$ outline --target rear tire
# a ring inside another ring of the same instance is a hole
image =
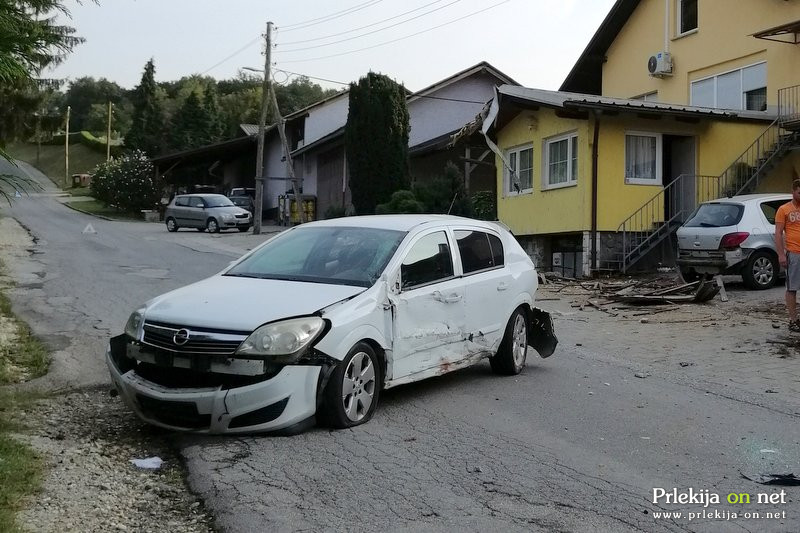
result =
[[[510,318],[506,327],[504,336],[496,355],[489,358],[490,364],[493,372],[502,375],[518,375],[525,366],[528,349],[527,335],[528,331],[528,317],[523,307],[518,307]]]
[[[768,289],[774,286],[777,280],[779,269],[777,258],[772,254],[764,250],[760,250],[752,253],[746,264],[742,273],[743,281],[747,287],[756,290],[763,290]]]
[[[171,232],[176,232],[179,228],[174,218],[170,217],[166,219],[166,226],[168,231]]]
[[[702,276],[696,272],[692,270],[685,269],[681,269],[680,272],[683,279],[685,283],[692,283],[702,278]]]
[[[219,233],[220,229],[220,228],[217,221],[213,218],[209,218],[206,224],[206,228],[209,233]]]
[[[358,342],[349,352],[342,362],[338,364],[332,373],[323,394],[323,401],[318,413],[319,422],[333,428],[341,429],[360,425],[370,420],[376,409],[379,398],[382,366],[380,360],[372,346],[364,342]]]

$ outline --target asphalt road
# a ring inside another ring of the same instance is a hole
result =
[[[800,431],[798,413],[756,404],[730,394],[724,395],[693,380],[671,380],[669,376],[635,377],[637,368],[617,354],[583,348],[570,341],[547,360],[532,359],[520,377],[494,377],[487,364],[386,392],[375,418],[366,425],[346,431],[311,430],[299,436],[230,438],[175,435],[188,466],[191,486],[205,499],[223,531],[795,531],[800,530],[799,487],[763,486],[743,478],[743,474],[800,472]],[[108,382],[101,356],[108,336],[120,332],[129,313],[145,299],[217,272],[235,256],[242,241],[189,232],[168,235],[160,225],[102,221],[72,211],[56,201],[52,188],[44,193],[20,200],[3,213],[15,217],[38,238],[31,262],[14,264],[14,269],[32,269],[37,275],[14,291],[14,301],[22,316],[58,347],[54,383],[67,387]],[[652,504],[654,488],[689,490],[720,494],[722,503],[708,505],[705,513],[721,513],[722,519],[697,518],[688,522],[688,512],[702,512],[703,505]],[[786,489],[785,504],[756,504],[756,493],[777,493]],[[744,519],[744,512],[786,512],[786,519]],[[730,492],[751,494],[751,505],[730,505],[724,500]],[[658,519],[653,514],[668,509],[685,513],[681,518]],[[556,328],[582,326],[557,320]],[[738,518],[725,520],[726,512],[737,512]],[[579,338],[580,332],[571,331],[564,337]],[[97,233],[82,233],[90,223]]]

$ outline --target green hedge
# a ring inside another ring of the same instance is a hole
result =
[[[80,131],[78,132],[73,132],[69,134],[69,145],[80,143],[98,153],[105,154],[107,144],[87,131]],[[41,143],[45,145],[64,145],[66,134],[59,134],[50,139]],[[122,145],[117,145],[111,144],[111,152],[112,156],[117,157],[123,153],[123,149]]]

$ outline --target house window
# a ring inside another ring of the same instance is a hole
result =
[[[727,72],[697,81],[691,82],[690,103],[695,106],[729,109],[741,109],[761,111],[766,110],[767,89],[766,82],[766,62]]]
[[[506,185],[505,190],[507,195],[513,195],[532,192],[533,174],[533,149],[531,145],[526,145],[507,150],[506,157],[509,166],[505,170],[505,181]]]
[[[626,134],[625,159],[625,182],[631,184],[661,185],[662,179],[662,140],[660,134],[631,132]]]
[[[698,0],[678,0],[677,4],[678,8],[677,12],[678,20],[679,34],[684,34],[697,29],[698,25]]]
[[[554,188],[576,184],[577,180],[578,137],[574,134],[570,134],[565,136],[561,136],[551,139],[545,141],[543,150],[545,159],[544,164],[544,188]]]

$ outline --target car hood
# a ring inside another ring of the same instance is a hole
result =
[[[170,292],[150,300],[146,305],[145,320],[149,322],[159,322],[188,327],[219,329],[248,332],[265,323],[287,318],[312,314],[323,308],[345,299],[350,298],[364,291],[362,287],[264,279],[244,278],[218,275]]]
[[[250,214],[247,210],[237,206],[224,206],[222,207],[216,207],[206,208],[206,212],[218,214],[229,214],[233,215],[242,214]]]

